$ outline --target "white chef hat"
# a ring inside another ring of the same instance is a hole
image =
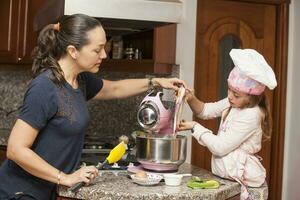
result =
[[[264,90],[266,85],[269,89],[273,89],[277,86],[277,82],[273,71],[266,61],[263,56],[256,51],[252,49],[232,49],[229,54],[232,59],[235,66],[233,70],[230,73],[228,79],[228,84],[232,87],[240,91],[250,94],[257,95],[261,94]]]

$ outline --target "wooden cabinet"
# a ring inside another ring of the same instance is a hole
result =
[[[176,24],[172,24],[154,28],[154,29],[137,33],[124,35],[122,37],[124,44],[124,49],[129,46],[132,46],[135,50],[137,47],[142,54],[142,59],[106,59],[102,64],[103,69],[108,70],[138,72],[161,73],[161,74],[168,73],[172,72],[172,67],[175,63],[176,51]]]
[[[74,198],[62,197],[57,197],[57,199],[55,200],[76,200]],[[77,197],[76,199],[78,200]]]
[[[6,158],[6,146],[4,146],[0,145],[0,166],[2,163]]]
[[[38,31],[34,30],[34,22],[36,14],[43,1],[39,0],[1,0],[0,5],[0,21],[1,25],[0,34],[0,63],[5,64],[22,64],[31,62],[31,53],[36,43]]]
[[[175,64],[176,46],[176,24],[171,24],[137,20],[103,18],[99,18],[99,20],[102,24],[107,34],[108,38],[111,36],[122,36],[124,50],[127,47],[126,44],[130,43],[133,48],[138,48],[142,53],[142,59],[138,60],[120,59],[116,60],[112,59],[107,59],[102,62],[101,67],[103,70],[116,71],[141,72],[170,73],[172,69],[172,65]],[[65,15],[66,6],[65,1],[57,0],[53,0],[49,1],[45,1],[41,8],[42,12],[42,15],[38,15],[38,27],[41,28],[47,24],[52,23],[57,23],[61,17]]]
[[[0,22],[3,26],[0,30],[0,64],[28,64],[32,62],[31,55],[36,43],[38,35],[38,31],[35,29],[41,29],[44,25],[57,22],[59,17],[63,16],[63,10],[60,5],[62,1],[56,1],[60,3],[53,7],[55,0],[51,3],[40,0],[2,0],[0,3]],[[136,60],[122,59],[118,60],[108,59],[102,62],[102,66],[104,70],[138,72],[161,73],[170,73],[175,62],[176,46],[176,24],[168,24],[170,25],[165,25],[145,31],[131,33],[123,35],[124,47],[126,42],[131,44],[134,48],[138,48],[142,53],[142,59]]]
[[[18,47],[18,22],[20,13],[18,11],[19,4],[20,0],[3,0],[2,2],[1,0],[0,13],[0,18],[2,26],[0,30],[0,62],[9,62],[7,63],[15,62],[17,61]]]

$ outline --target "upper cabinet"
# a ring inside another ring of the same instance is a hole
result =
[[[0,63],[11,64],[22,64],[31,62],[31,53],[36,43],[38,32],[34,28],[34,21],[36,14],[41,6],[42,2],[41,0],[1,0],[0,7],[0,22],[2,26],[0,30]]]
[[[3,0],[2,2],[1,0],[0,13],[0,21],[2,25],[2,27],[0,30],[0,61],[2,62],[6,62],[10,63],[17,62],[18,55],[18,22],[20,13],[18,12],[19,10],[19,5],[21,1],[19,0]]]
[[[112,42],[108,42],[109,47],[110,51],[107,51],[108,57],[102,63],[101,67],[106,70],[124,71],[137,72],[141,72],[158,73],[163,74],[172,72],[172,68],[175,63],[176,47],[176,24],[171,24],[155,28],[151,30],[135,33],[123,35],[120,38],[122,46],[116,46],[118,42],[113,40],[114,36],[109,39]],[[118,54],[118,49],[114,48],[120,48],[120,55],[114,56],[116,50]]]
[[[182,2],[178,0],[111,0],[107,1],[91,0],[87,4],[85,0],[50,0],[45,2],[41,9],[40,13],[37,17],[37,25],[40,28],[50,23],[56,23],[60,17],[77,13],[85,14],[99,19],[105,30],[107,35],[107,41],[111,41],[110,45],[108,49],[113,49],[117,42],[110,40],[113,38],[121,38],[120,49],[120,56],[112,56],[110,51],[109,58],[103,61],[101,67],[106,70],[164,73],[170,73],[175,62],[176,42],[176,24],[180,22],[182,14]],[[138,53],[141,55],[138,59],[134,59]]]
[[[163,0],[159,1],[147,0],[111,0],[107,1],[91,0],[87,4],[85,0],[49,0],[45,1],[39,0],[2,0],[0,4],[0,21],[2,25],[2,29],[0,29],[0,64],[26,64],[32,62],[31,55],[37,41],[38,33],[44,26],[50,23],[56,23],[61,16],[77,13],[82,13],[97,18],[102,24],[106,32],[108,41],[111,41],[111,49],[115,43],[111,39],[116,37],[121,37],[123,42],[121,56],[117,58],[111,56],[103,62],[102,67],[108,70],[165,73],[170,73],[175,62],[176,40],[176,24],[180,22],[182,13],[182,2],[177,0]],[[138,56],[133,55],[138,53]]]

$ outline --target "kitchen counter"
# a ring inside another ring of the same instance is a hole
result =
[[[240,185],[236,182],[222,179],[213,175],[208,171],[186,163],[179,167],[179,173],[190,173],[195,176],[199,176],[201,178],[206,178],[218,180],[221,184],[220,188],[216,189],[192,189],[187,186],[187,182],[191,177],[184,177],[181,185],[176,187],[172,186],[166,186],[164,182],[160,182],[158,185],[152,186],[141,186],[134,183],[132,181],[129,177],[126,171],[119,172],[117,176],[111,172],[105,172],[95,180],[94,184],[83,188],[75,194],[69,191],[64,187],[59,187],[59,195],[65,197],[80,199],[98,200],[99,199],[162,199],[166,200],[171,199],[195,199],[218,200],[228,199],[237,195],[240,193]]]

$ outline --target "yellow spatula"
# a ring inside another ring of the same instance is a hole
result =
[[[102,169],[103,166],[108,163],[108,164],[112,164],[119,161],[125,153],[126,151],[126,147],[124,142],[122,141],[115,147],[110,151],[109,155],[103,163],[96,166],[96,167],[98,170]],[[81,187],[85,185],[85,183],[83,182],[79,182],[69,189],[70,191],[74,192],[78,191]]]
[[[105,161],[109,163],[110,164],[114,163],[119,161],[125,153],[126,149],[125,143],[123,141],[121,142],[115,147],[110,151],[109,155],[106,159]]]

